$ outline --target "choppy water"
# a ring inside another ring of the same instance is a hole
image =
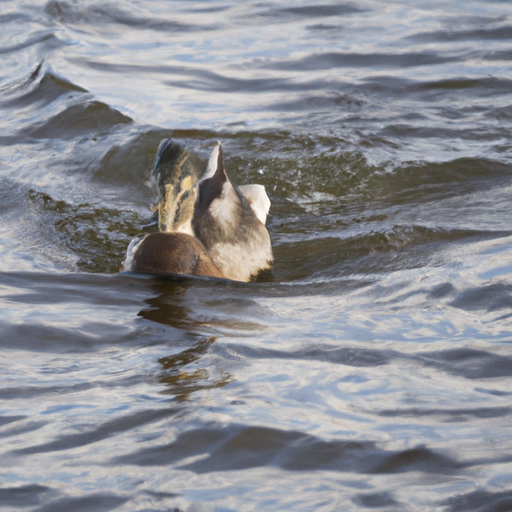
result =
[[[512,50],[512,4],[498,1],[405,1],[341,3],[129,0],[115,2],[6,0],[0,8],[0,510],[25,511],[357,511],[374,509],[389,511],[503,512],[512,510]],[[164,279],[118,274],[128,241],[150,220],[151,191],[145,184],[160,139],[172,137],[189,149],[206,157],[213,141],[222,139],[229,173],[235,183],[264,183],[272,201],[269,225],[276,265],[255,283],[243,284],[201,279]]]

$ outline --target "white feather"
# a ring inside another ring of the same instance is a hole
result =
[[[239,186],[239,189],[247,199],[258,220],[265,226],[267,216],[271,205],[270,201],[263,185],[253,184]]]
[[[127,249],[127,254],[125,259],[123,262],[123,271],[131,271],[133,266],[133,261],[136,253],[139,247],[139,245],[142,241],[147,235],[138,235],[132,239]]]
[[[216,145],[213,149],[209,158],[208,164],[204,174],[200,181],[201,182],[213,176],[217,170],[218,162],[218,157],[221,145],[219,140]]]

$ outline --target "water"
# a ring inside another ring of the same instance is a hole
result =
[[[245,511],[256,510],[505,512],[512,510],[512,262],[512,64],[512,7],[507,1],[458,1],[322,3],[141,1],[100,2],[5,0],[0,7],[0,511]],[[129,241],[150,221],[151,190],[146,184],[158,144],[163,137],[172,137],[190,150],[206,157],[215,140],[223,142],[228,172],[235,183],[264,183],[272,202],[268,226],[276,255],[274,268],[248,284],[193,278],[166,279],[118,273]]]

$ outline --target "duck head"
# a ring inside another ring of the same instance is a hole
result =
[[[191,223],[198,190],[198,182],[206,169],[206,161],[187,151],[174,141],[165,139],[160,142],[152,172],[152,182],[156,197],[156,203],[154,210],[156,211],[159,231],[164,232],[182,232],[193,235]]]

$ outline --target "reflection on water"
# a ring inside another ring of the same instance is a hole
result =
[[[20,3],[6,0],[0,6],[0,280],[0,503],[2,510],[191,511],[275,510],[356,511],[365,509],[491,512],[511,510],[512,438],[510,434],[512,361],[511,208],[511,6],[505,2],[431,2],[300,3],[180,2],[108,3],[59,0]],[[252,283],[169,276],[156,277],[118,273],[129,241],[137,233],[150,231],[152,190],[147,185],[158,143],[168,137],[206,158],[215,139],[224,143],[228,173],[235,183],[262,183],[273,201],[268,222],[276,265]]]
[[[160,358],[158,361],[161,365],[163,370],[159,380],[166,388],[162,393],[175,395],[174,396],[177,401],[183,401],[188,400],[189,395],[197,391],[224,387],[235,379],[233,375],[218,368],[202,368],[201,358],[208,354],[209,346],[215,342],[215,338],[208,338],[198,343],[193,347],[172,356]]]
[[[137,315],[150,321],[174,327],[178,329],[185,329],[193,324],[192,312],[189,308],[184,306],[180,299],[186,294],[186,286],[178,281],[166,281],[160,282],[155,280],[154,285],[152,282],[152,289],[158,291],[158,295],[145,301],[148,307],[140,311]]]

